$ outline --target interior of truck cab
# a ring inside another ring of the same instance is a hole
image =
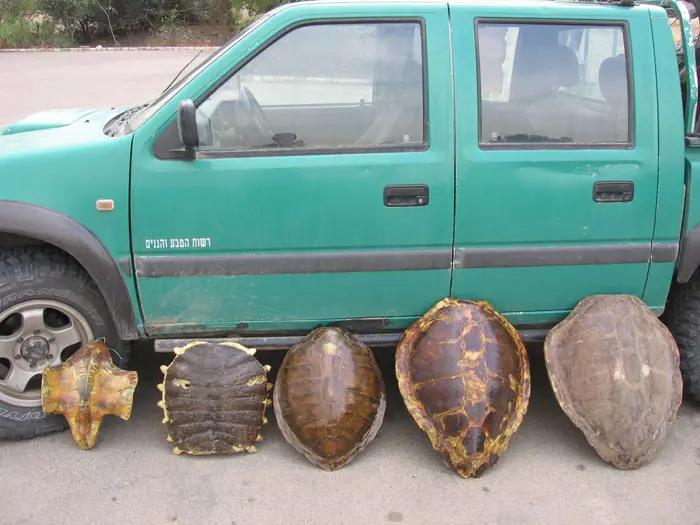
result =
[[[481,71],[500,66],[502,81],[498,92],[482,93],[480,142],[560,142],[580,144],[628,143],[628,88],[624,33],[622,27],[613,25],[512,23],[488,24],[480,27],[479,37],[493,25],[504,27],[502,43],[505,49],[503,64],[480,64]],[[491,34],[489,45],[494,41]]]
[[[250,150],[286,147],[328,148],[370,147],[424,142],[423,52],[421,42],[421,26],[417,23],[364,23],[360,24],[322,24],[301,26],[288,32],[250,59],[198,107],[197,118],[200,131],[200,150]]]

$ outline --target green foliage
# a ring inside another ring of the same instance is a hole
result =
[[[231,22],[231,0],[191,0],[187,2],[187,19],[189,22],[202,23],[221,23],[225,24]]]
[[[164,16],[163,23],[170,44],[173,45],[181,38],[184,27],[179,13],[176,8],[171,8],[168,13]]]
[[[226,26],[234,30],[240,30],[265,12],[289,0],[0,0],[0,45],[11,47],[37,42],[33,45],[64,45],[72,41],[82,44],[87,44],[97,37],[128,36],[141,31],[153,32],[163,27],[174,44],[181,37],[186,26],[190,24],[209,24],[213,26]]]
[[[186,9],[187,2],[183,0],[111,0],[109,4],[114,14],[110,13],[115,31],[130,33],[135,31],[156,29],[168,19],[172,20],[181,18],[179,14]],[[105,20],[103,15],[100,20]]]
[[[5,17],[0,23],[0,48],[19,48],[42,47],[67,47],[72,45],[71,40],[61,33],[57,31],[52,21],[48,20],[39,21],[35,21],[19,17],[12,19]]]
[[[92,35],[92,24],[100,11],[97,3],[92,0],[38,0],[39,11],[48,16],[55,22],[60,25],[64,32],[69,35],[72,39],[83,43],[89,41]]]
[[[277,0],[232,0],[232,5],[233,9],[238,9],[245,8],[252,14],[262,14],[288,1],[284,0],[281,1]]]
[[[0,0],[0,23],[4,20],[15,20],[18,18],[23,18],[36,12],[36,0]]]
[[[230,0],[231,4],[231,11],[233,18],[233,24],[231,24],[236,30],[240,31],[251,24],[266,12],[280,5],[288,3],[295,0]]]

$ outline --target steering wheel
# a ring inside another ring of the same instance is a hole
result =
[[[252,110],[252,120],[262,135],[271,142],[274,134],[274,131],[270,123],[257,100],[250,89],[242,86],[241,89],[241,99],[245,100]]]

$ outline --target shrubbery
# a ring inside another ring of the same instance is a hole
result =
[[[290,0],[72,0],[0,0],[0,47],[21,47],[75,45],[87,44],[96,38],[109,37],[117,40],[144,31],[153,32],[162,27],[172,31],[193,24],[209,24],[236,30],[242,19],[239,15],[242,11],[253,16]]]

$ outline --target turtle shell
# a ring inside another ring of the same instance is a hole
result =
[[[347,331],[336,327],[322,327],[314,330],[287,352],[278,373],[273,392],[274,411],[280,430],[287,441],[313,464],[330,471],[337,470],[347,464],[374,439],[382,423],[386,406],[384,382],[371,350]]]
[[[62,414],[68,422],[75,443],[82,449],[90,449],[95,446],[100,426],[105,415],[112,415],[128,421],[131,416],[134,392],[138,381],[138,372],[123,370],[114,365],[108,347],[100,340],[95,340],[84,345],[62,364],[45,368],[42,373],[42,409],[47,414]]]
[[[194,455],[239,453],[243,451],[256,452],[255,441],[261,441],[260,429],[265,422],[265,409],[270,403],[266,396],[271,387],[267,380],[268,365],[264,366],[254,357],[255,351],[233,342],[194,342],[175,350],[175,357],[169,366],[160,368],[164,375],[163,383],[157,386],[162,393],[162,399],[158,404],[164,411],[163,423],[168,427],[168,441],[174,443],[173,454],[185,453]]]
[[[544,352],[549,379],[559,404],[568,417],[582,432],[600,457],[620,469],[635,469],[651,461],[658,451],[682,401],[682,383],[677,346],[670,332],[641,299],[629,295],[598,295],[582,299],[567,317],[550,331],[545,341]]]
[[[528,408],[530,392],[530,374],[528,357],[518,331],[486,301],[470,301],[447,298],[440,301],[406,330],[398,346],[396,356],[396,372],[400,391],[408,411],[422,430],[427,433],[434,449],[440,453],[446,465],[455,469],[463,478],[480,477],[486,469],[495,464],[507,448],[512,436],[519,427]]]

